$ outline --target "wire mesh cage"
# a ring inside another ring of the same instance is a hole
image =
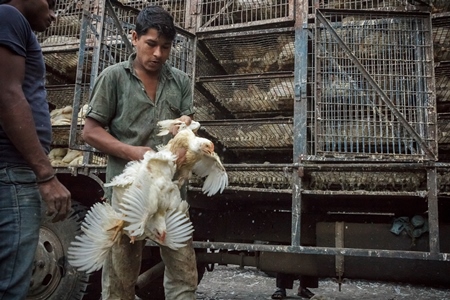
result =
[[[197,32],[230,29],[235,29],[240,27],[244,27],[267,24],[272,24],[276,22],[284,22],[293,20],[294,12],[294,1],[284,0],[207,0],[201,2],[200,7],[201,15],[201,19]]]
[[[333,191],[353,191],[392,192],[413,192],[426,190],[426,173],[417,171],[413,172],[393,172],[367,171],[360,170],[356,171],[311,171],[306,177],[304,181],[305,187],[310,190]]]
[[[73,156],[74,151],[88,158],[83,161],[90,164],[106,164],[106,158],[84,143],[81,134],[90,93],[96,77],[102,70],[111,65],[126,60],[134,50],[130,41],[136,18],[141,8],[148,5],[160,5],[172,14],[176,23],[184,23],[185,9],[185,1],[155,1],[155,3],[141,2],[125,3],[107,0],[103,1],[58,1],[56,9],[57,15],[56,21],[46,32],[36,34],[43,50],[47,71],[46,82],[49,102],[52,109],[53,141],[54,153],[68,155],[67,151],[70,147],[69,157]],[[169,61],[171,65],[185,72],[192,77],[194,72],[195,50],[194,36],[181,28],[177,28],[177,34],[174,41]],[[62,160],[55,160],[55,166],[67,166],[68,162],[62,162]],[[82,151],[96,152],[86,155],[82,154]],[[82,163],[79,157],[76,162]]]
[[[341,157],[363,157],[391,159],[436,159],[436,113],[434,108],[433,77],[431,46],[431,32],[428,15],[390,14],[379,12],[346,14],[335,12],[326,12],[316,20],[314,39],[315,70],[314,74],[315,116],[310,131],[314,138],[315,144],[314,149],[315,155]]]
[[[271,114],[281,115],[292,114],[294,94],[294,86],[292,74],[288,74],[283,77],[268,77],[244,78],[234,77],[230,78],[226,77],[220,78],[199,78],[199,82],[208,90],[219,103],[235,116],[240,117],[254,117]]]
[[[218,119],[253,118],[278,115],[291,116],[293,112],[294,86],[294,30],[290,27],[276,29],[245,31],[233,33],[224,33],[203,35],[199,37],[197,52],[196,69],[196,102],[198,112],[207,111],[204,118],[208,120],[213,116]]]
[[[200,57],[197,62],[197,75],[201,76],[231,74],[250,74],[294,70],[294,29],[286,26],[285,28],[264,30],[244,31],[237,33],[227,33],[204,36],[199,36],[199,43],[205,46],[199,47]],[[214,75],[211,69],[204,67],[210,64],[206,61],[208,58],[215,61],[218,66]]]
[[[229,121],[219,121],[202,123],[202,130],[206,131],[211,138],[220,142],[226,151],[236,150],[243,151],[255,151],[260,150],[271,151],[292,149],[293,137],[293,129],[292,124],[293,122],[291,118],[273,118],[271,119],[261,119],[251,120],[245,119]]]
[[[292,187],[292,175],[287,167],[276,167],[269,165],[265,166],[257,165],[251,165],[249,166],[227,166],[227,171],[229,186],[226,188],[235,190],[264,189],[269,191],[274,190],[290,190]],[[201,187],[203,183],[202,179],[194,175],[190,180],[190,187]]]
[[[46,80],[48,85],[69,84],[74,84],[75,82],[78,58],[78,50],[80,41],[79,37],[80,33],[82,14],[82,1],[71,0],[73,1],[60,1],[56,3],[55,11],[56,13],[56,20],[47,31],[37,33],[37,37],[42,49],[46,66]]]
[[[212,103],[202,94],[196,89],[194,91],[194,99],[195,115],[195,119],[199,121],[199,122],[217,119],[220,114],[220,112],[218,108]]]
[[[117,2],[105,1],[100,2],[96,1],[89,1],[84,3],[80,34],[79,53],[73,105],[73,115],[70,134],[70,146],[72,149],[85,150],[93,150],[87,146],[81,138],[81,133],[84,123],[77,121],[78,115],[86,111],[90,93],[97,75],[104,69],[109,66],[127,59],[129,55],[133,50],[130,40],[131,34],[138,11],[132,8],[126,7]]]

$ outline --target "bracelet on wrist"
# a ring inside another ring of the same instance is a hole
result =
[[[55,174],[53,174],[49,176],[41,179],[37,179],[36,182],[38,184],[40,184],[48,182],[54,178],[55,178]]]

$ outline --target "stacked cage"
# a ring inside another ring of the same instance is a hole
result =
[[[176,24],[184,24],[186,6],[184,1],[169,3],[158,1],[154,3],[145,2],[91,1],[62,1],[57,4],[57,20],[48,31],[38,36],[44,54],[47,71],[47,84],[48,98],[52,111],[53,138],[52,139],[53,147],[50,158],[55,167],[61,167],[62,173],[66,167],[85,166],[106,166],[106,156],[84,143],[81,135],[90,94],[97,75],[108,66],[127,60],[133,49],[131,42],[131,32],[134,28],[136,18],[141,8],[148,5],[161,5],[173,15]],[[176,36],[169,61],[174,66],[184,71],[192,78],[194,71],[194,52],[195,47],[193,35],[184,29],[179,28]]]
[[[294,15],[294,1],[284,0],[207,0],[205,1],[193,1],[195,8],[197,6],[200,13],[197,22],[197,32],[201,32],[224,31],[231,30],[242,27],[254,27],[256,28],[270,24],[274,25],[286,23],[290,23],[293,19]]]
[[[439,252],[439,246],[436,169],[426,167],[437,160],[437,119],[432,40],[433,36],[429,12],[438,8],[429,5],[414,5],[408,2],[392,0],[318,1],[290,1],[284,15],[273,13],[274,19],[258,18],[258,13],[276,2],[253,2],[255,14],[236,13],[240,1],[209,1],[202,3],[197,34],[198,42],[195,89],[196,117],[202,125],[200,133],[216,141],[230,178],[230,186],[219,201],[206,202],[198,193],[191,200],[193,221],[211,224],[216,220],[226,223],[225,228],[200,228],[196,230],[197,238],[208,239],[212,236],[224,242],[261,242],[271,244],[312,245],[333,247],[334,235],[331,241],[319,238],[321,228],[340,221],[358,228],[362,224],[376,224],[386,233],[395,218],[419,215],[430,221],[430,239],[422,238],[416,251]],[[410,250],[396,244],[374,244],[374,240],[361,239],[352,247],[369,249]],[[240,218],[253,220],[245,229],[239,228],[239,234],[232,232],[233,222]],[[191,190],[201,187],[199,182],[192,181]],[[284,226],[289,235],[274,230]],[[291,221],[290,228],[286,227],[286,219]]]
[[[71,149],[70,144],[71,126],[72,122],[81,127],[84,122],[84,116],[87,108],[74,107],[74,99],[76,96],[77,71],[79,59],[83,52],[80,51],[82,21],[83,17],[83,1],[61,1],[57,3],[55,10],[56,14],[56,20],[48,30],[37,34],[38,40],[41,45],[46,66],[46,84],[49,106],[51,110],[51,120],[53,129],[52,144],[52,148],[49,157],[54,167],[59,167],[63,168],[81,165],[83,160],[83,152],[77,149]],[[80,139],[80,133],[74,133],[78,135],[77,139]],[[78,95],[84,97],[87,102],[86,95]]]
[[[356,228],[369,224],[378,224],[386,233],[398,218],[422,217],[430,222],[429,236],[412,236],[412,240],[424,243],[419,247],[405,249],[416,251],[448,251],[448,245],[439,250],[439,224],[437,220],[443,213],[438,211],[439,175],[437,168],[426,168],[427,164],[434,165],[438,158],[438,123],[435,88],[438,84],[438,68],[434,69],[433,47],[438,41],[444,43],[445,38],[437,37],[437,33],[443,34],[443,30],[431,25],[430,12],[438,8],[421,1],[419,6],[415,1],[330,1],[311,1],[308,12],[309,21],[303,23],[302,35],[307,46],[307,54],[299,63],[308,65],[306,73],[299,72],[299,82],[306,81],[305,92],[301,94],[299,117],[294,120],[301,134],[296,136],[307,136],[307,141],[294,140],[294,157],[298,156],[301,168],[299,185],[302,189],[299,195],[299,207],[305,216],[312,215],[317,216],[316,231],[329,225],[338,235],[339,224]],[[399,249],[394,238],[394,244],[382,246],[362,238],[351,247],[367,249],[382,247],[391,250]],[[335,242],[318,236],[317,246],[330,246]],[[342,276],[343,269],[336,263],[336,274]],[[441,206],[442,211],[448,211],[448,206]],[[448,222],[448,218],[442,218],[440,222]]]
[[[229,30],[225,32],[217,32],[216,28],[212,28],[208,31],[200,26],[201,31],[197,33],[198,45],[196,66],[195,97],[196,117],[202,125],[200,134],[207,136],[215,141],[226,165],[230,183],[230,190],[238,191],[276,189],[290,192],[291,184],[291,173],[285,169],[284,164],[292,163],[294,83],[294,40],[293,19],[290,26],[272,26],[280,21],[275,17],[278,7],[266,6],[267,13],[272,10],[275,16],[271,19],[260,20],[261,26],[250,28],[251,23],[227,24]],[[228,8],[237,4],[210,1],[201,8],[207,11],[220,11],[215,16],[218,20],[226,18]],[[225,25],[211,22],[209,27],[219,27],[223,29]],[[259,8],[257,1],[251,3]],[[266,28],[269,23],[272,28]],[[222,9],[217,8],[222,4]],[[209,17],[203,14],[203,18]]]
[[[195,224],[212,224],[222,219],[223,226],[197,226],[195,234],[195,241],[210,240],[212,236],[217,241],[248,242],[253,243],[255,239],[259,241],[288,243],[290,234],[286,227],[292,197],[292,157],[294,134],[293,124],[295,91],[294,82],[295,56],[294,1],[207,0],[198,5],[196,67],[194,98],[195,118],[202,124],[198,134],[213,140],[216,146],[215,150],[221,157],[229,178],[229,186],[223,193],[208,199],[201,192],[201,180],[193,178],[190,183],[191,218]],[[285,222],[282,226],[271,226],[279,223],[281,217]],[[205,247],[199,242],[199,247]]]
[[[436,120],[431,28],[428,14],[415,11],[400,12],[407,9],[394,1],[330,1],[325,4],[319,4],[307,29],[308,53],[307,94],[305,98],[307,110],[305,118],[307,122],[301,125],[308,139],[301,154],[304,161],[335,161],[375,163],[410,163],[437,159]],[[426,187],[426,172],[402,171],[397,173],[366,171],[362,169],[355,172],[311,172],[304,179],[308,189],[326,191],[405,192],[420,195]]]

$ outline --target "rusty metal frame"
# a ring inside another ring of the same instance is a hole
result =
[[[102,13],[96,16],[91,12],[89,6],[91,2],[87,1],[83,4],[83,12],[80,36],[79,54],[78,59],[73,106],[72,122],[70,127],[69,140],[69,147],[72,149],[76,149],[84,151],[92,151],[92,147],[85,145],[79,145],[76,140],[78,128],[77,121],[77,115],[80,108],[81,98],[85,84],[83,84],[83,73],[84,61],[87,48],[91,48],[94,50],[93,59],[93,65],[91,71],[91,80],[89,88],[89,95],[93,87],[95,78],[97,74],[99,57],[100,46],[101,42],[103,29],[102,30],[105,8],[105,2],[110,0],[96,0],[97,6]],[[93,44],[88,45],[88,41],[87,37],[88,31],[88,25],[95,35],[95,40],[89,42]],[[95,29],[89,21],[94,18],[98,18],[99,24]],[[83,162],[87,162],[85,157]]]
[[[414,251],[386,250],[374,249],[344,248],[323,247],[305,246],[295,246],[267,245],[257,244],[235,243],[207,242],[194,242],[194,247],[214,250],[219,249],[225,249],[239,251],[245,251],[258,252],[258,251],[301,254],[324,255],[334,256],[338,255],[347,256],[370,257],[375,258],[397,258],[418,260],[439,261],[450,262],[450,253],[437,253]],[[156,245],[151,242],[147,242],[148,245]]]

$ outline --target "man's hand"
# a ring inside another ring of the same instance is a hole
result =
[[[184,115],[179,118],[175,119],[186,124],[186,126],[189,126],[191,124],[192,120],[192,118],[190,116]],[[170,128],[170,132],[174,137],[177,134],[180,126],[179,124],[175,124]]]
[[[42,198],[47,204],[47,209],[46,213],[48,217],[54,215],[52,222],[55,222],[63,220],[67,217],[71,209],[71,195],[65,186],[60,183],[56,177],[44,183],[39,183],[38,185]]]
[[[192,118],[190,116],[184,115],[179,118],[177,118],[177,120],[181,120],[180,121],[185,123],[188,127],[191,124],[192,120]]]

